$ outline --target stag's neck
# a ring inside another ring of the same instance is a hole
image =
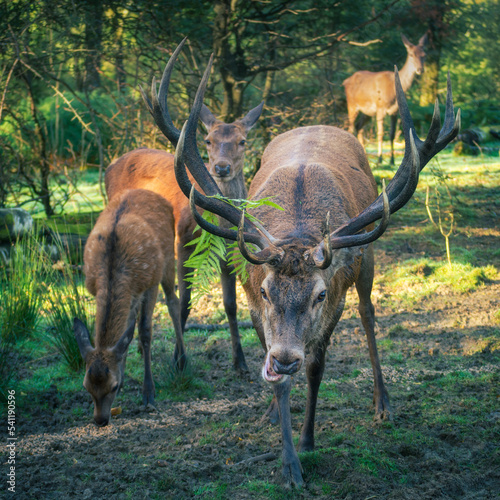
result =
[[[415,68],[413,64],[411,64],[410,57],[408,57],[403,67],[399,72],[399,74],[403,90],[406,92],[411,86],[413,81],[416,74]]]

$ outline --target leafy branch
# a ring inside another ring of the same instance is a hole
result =
[[[203,296],[210,292],[212,284],[219,279],[221,271],[221,262],[227,262],[229,266],[233,267],[232,273],[236,273],[244,285],[248,277],[248,273],[246,269],[247,262],[240,253],[236,241],[228,245],[225,239],[202,230],[200,235],[185,245],[196,247],[183,266],[194,269],[187,273],[185,278],[192,290],[190,306],[194,307]],[[279,210],[285,210],[272,201],[270,197],[257,200],[235,199],[229,199],[219,195],[212,196],[245,211],[245,217],[254,222],[260,222],[256,218],[246,211],[266,205]],[[205,211],[202,218],[215,225],[219,225],[218,217],[211,212]],[[194,232],[201,228],[197,225]]]

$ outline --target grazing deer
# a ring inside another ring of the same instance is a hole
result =
[[[136,320],[139,313],[138,327],[144,362],[143,405],[154,405],[154,385],[151,368],[151,344],[152,316],[157,297],[158,285],[162,285],[176,334],[177,363],[182,367],[185,361],[185,351],[179,315],[179,301],[175,293],[174,220],[171,205],[162,197],[153,192],[141,189],[126,191],[113,199],[101,214],[89,236],[84,251],[84,269],[87,289],[96,297],[95,348],[91,344],[88,330],[80,320],[74,320],[74,331],[81,354],[86,364],[84,386],[91,395],[94,403],[94,419],[97,425],[104,426],[109,422],[111,407],[115,398],[123,384],[126,357],[129,345],[133,337]]]
[[[376,185],[363,148],[352,134],[331,126],[313,126],[298,128],[277,136],[264,151],[260,168],[250,186],[248,198],[257,200],[269,196],[285,210],[282,214],[265,205],[251,211],[259,223],[246,220],[244,212],[212,196],[219,191],[197,154],[195,136],[198,117],[210,68],[210,63],[201,82],[189,119],[184,126],[176,151],[176,177],[183,192],[189,193],[193,215],[202,228],[222,237],[238,241],[238,247],[249,263],[249,276],[245,285],[252,321],[265,351],[262,375],[273,387],[279,411],[283,445],[283,475],[286,483],[301,486],[303,482],[300,462],[293,444],[289,398],[292,375],[305,365],[308,387],[305,420],[299,442],[300,452],[314,449],[314,421],[318,393],[325,366],[325,354],[333,331],[343,311],[347,289],[354,283],[359,297],[359,311],[366,334],[374,378],[375,419],[390,419],[391,411],[378,356],[374,330],[374,309],[370,298],[374,272],[374,257],[371,243],[381,236],[387,227],[389,216],[407,204],[416,189],[420,170],[458,134],[460,114],[454,117],[451,88],[449,77],[444,127],[440,130],[439,109],[437,103],[426,141],[421,141],[416,134],[397,70],[395,76],[396,91],[406,144],[404,159],[384,193],[377,197]],[[219,227],[204,221],[196,210],[196,205],[212,212],[238,226],[238,231]],[[207,196],[199,193],[186,176],[186,165]],[[260,250],[252,253],[246,243],[255,244]],[[382,218],[377,228],[372,224]]]
[[[194,238],[193,231],[196,225],[190,212],[188,199],[180,190],[175,180],[173,155],[162,151],[150,149],[137,149],[121,157],[108,167],[105,176],[106,191],[109,199],[129,188],[142,188],[154,191],[162,196],[172,204],[174,216],[178,264],[178,280],[181,308],[181,325],[183,331],[189,314],[190,290],[185,279],[186,273],[191,270],[183,265],[191,254],[194,248],[184,246]],[[207,130],[206,141],[209,158],[209,170],[224,196],[235,199],[245,199],[247,194],[243,172],[246,138],[249,131],[257,121],[262,111],[263,102],[241,119],[229,124],[218,121],[204,104],[201,111],[201,118]],[[152,85],[152,103],[141,88],[142,94],[148,108],[160,129],[173,145],[177,145],[180,132],[174,125],[170,117],[167,104],[168,89],[171,75],[175,61],[185,42],[184,39],[174,52],[165,69],[157,96],[155,79]],[[247,366],[241,345],[237,322],[236,279],[233,268],[221,261],[221,277],[224,307],[228,319],[232,344],[232,354],[233,364],[237,372],[241,374],[248,372]]]
[[[365,71],[358,71],[344,81],[348,112],[349,124],[349,132],[358,134],[358,138],[363,144],[362,129],[370,117],[375,116],[377,121],[378,161],[382,161],[383,124],[385,115],[389,115],[391,119],[390,139],[391,151],[391,165],[394,165],[394,140],[396,127],[398,106],[396,98],[394,73],[390,71],[375,72]],[[427,35],[422,36],[417,45],[411,44],[405,36],[400,35],[407,51],[407,60],[399,73],[403,89],[405,93],[410,87],[415,75],[423,74],[425,55],[424,48],[427,42]],[[357,117],[360,112],[365,115],[357,125],[355,122]]]

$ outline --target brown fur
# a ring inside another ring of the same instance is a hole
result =
[[[298,450],[309,451],[314,448],[314,423],[316,400],[324,367],[324,358],[331,334],[342,313],[347,289],[355,282],[360,300],[359,309],[368,340],[375,381],[374,398],[377,418],[390,418],[390,408],[387,393],[384,386],[374,338],[374,313],[370,298],[373,276],[373,253],[370,245],[366,248],[354,247],[334,250],[332,265],[323,270],[313,264],[307,254],[322,241],[321,228],[329,211],[331,232],[356,215],[373,202],[377,194],[376,185],[362,146],[350,133],[330,126],[312,126],[295,129],[276,137],[263,152],[261,167],[250,186],[249,199],[258,199],[271,196],[274,202],[284,208],[284,213],[266,206],[259,207],[252,212],[276,240],[274,245],[282,250],[281,258],[278,264],[248,265],[249,279],[244,285],[253,322],[266,353],[262,376],[272,382],[276,398],[269,411],[274,417],[278,408],[283,432],[283,472],[287,483],[302,484],[299,460],[291,439],[291,427],[289,403],[290,380],[288,374],[296,373],[305,362],[308,381],[308,396],[305,419]]]
[[[184,246],[195,237],[193,233],[196,225],[189,208],[189,201],[177,185],[174,169],[174,156],[163,151],[142,148],[132,151],[121,157],[111,164],[106,171],[105,182],[108,198],[112,200],[127,189],[140,188],[153,191],[169,202],[173,209],[176,244],[176,256],[181,265],[177,265],[180,300],[181,329],[184,330],[189,312],[190,291],[184,276],[191,270],[183,265],[194,250],[193,246]],[[226,124],[216,119],[206,106],[202,111],[202,119],[207,129],[207,135],[210,171],[224,196],[237,199],[246,198],[246,188],[243,173],[245,147],[244,143],[248,132],[259,118],[262,108],[262,104],[250,111],[245,117],[230,124]],[[249,372],[241,346],[236,315],[236,305],[235,276],[230,267],[221,262],[223,297],[224,305],[230,326],[233,354],[233,363],[236,370],[241,373]],[[215,173],[217,165],[225,168],[224,177]]]
[[[393,145],[398,107],[396,100],[394,71],[371,72],[367,71],[358,71],[343,82],[345,89],[349,119],[349,132],[358,134],[358,139],[363,143],[362,128],[366,120],[359,125],[355,124],[357,116],[360,112],[369,117],[375,116],[377,121],[377,133],[379,162],[382,158],[383,122],[385,115],[391,116],[391,130],[390,134],[391,148],[391,164],[394,164]],[[424,34],[417,45],[413,45],[403,35],[402,38],[408,53],[407,59],[399,74],[401,79],[403,90],[406,91],[412,84],[415,74],[423,73],[425,56],[424,47],[427,38]]]
[[[154,384],[152,379],[150,354],[152,317],[159,284],[163,287],[176,333],[179,360],[184,360],[185,353],[180,324],[178,299],[175,294],[174,220],[172,207],[163,197],[145,189],[133,189],[115,196],[99,217],[87,241],[84,252],[84,269],[87,289],[96,297],[95,348],[90,347],[88,332],[75,329],[81,352],[86,362],[86,373],[84,385],[94,399],[94,418],[99,425],[105,425],[109,420],[111,405],[122,383],[128,345],[132,339],[135,321],[139,312],[139,333],[144,356],[145,370],[143,393],[143,404],[154,404]]]

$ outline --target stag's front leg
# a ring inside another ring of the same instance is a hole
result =
[[[221,262],[221,281],[223,293],[223,301],[225,310],[228,320],[230,330],[232,345],[232,353],[233,365],[237,373],[241,376],[249,373],[242,347],[238,328],[237,315],[236,284],[236,274],[231,272],[233,268],[228,266],[223,262]]]
[[[306,363],[306,373],[308,385],[308,389],[304,424],[302,430],[299,442],[299,452],[310,451],[314,451],[314,430],[315,414],[318,394],[324,371],[326,345],[322,345],[317,347],[314,351],[307,356]]]
[[[152,374],[151,363],[152,322],[152,317],[159,287],[155,286],[145,292],[141,306],[139,326],[139,334],[142,347],[144,362],[143,399],[143,404],[145,407],[150,406],[154,407],[155,403],[154,399],[155,393],[155,388]]]
[[[282,456],[282,470],[284,483],[286,487],[293,486],[301,487],[304,483],[302,476],[302,469],[298,455],[293,443],[292,434],[290,403],[291,377],[287,376],[285,381],[281,383],[273,385],[274,393],[278,403],[279,414],[282,434],[283,449]]]
[[[374,308],[370,298],[372,288],[374,271],[373,254],[373,247],[370,245],[364,254],[360,273],[356,282],[356,286],[360,302],[359,307],[360,316],[366,333],[372,367],[374,378],[374,396],[375,416],[375,421],[392,420],[392,416],[388,393],[385,387],[376,344],[374,327],[375,323],[375,319]]]

